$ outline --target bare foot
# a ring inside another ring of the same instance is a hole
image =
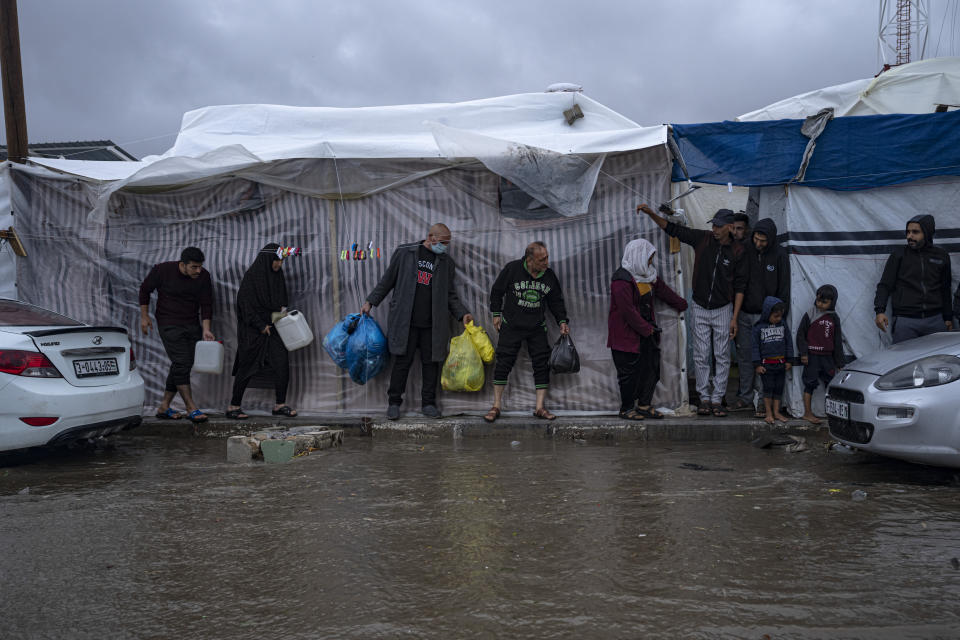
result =
[[[775,420],[785,422],[787,422],[791,419],[779,413],[775,413],[774,416]]]
[[[774,417],[769,415],[764,418],[764,422],[768,424],[773,425],[775,422]]]
[[[802,416],[802,419],[807,421],[813,424],[820,424],[823,422],[817,417],[811,413],[807,413]]]

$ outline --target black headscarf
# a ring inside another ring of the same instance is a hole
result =
[[[254,262],[244,275],[237,296],[237,351],[232,375],[248,377],[257,372],[263,365],[268,353],[271,337],[278,341],[274,332],[270,337],[262,333],[264,327],[272,324],[271,314],[288,305],[285,280],[282,270],[273,271],[272,262],[279,259],[276,252],[280,245],[269,242],[258,254]],[[285,351],[281,343],[278,348],[284,356]]]
[[[270,313],[278,311],[288,303],[285,280],[282,270],[273,271],[272,262],[279,259],[276,252],[279,247],[278,243],[269,243],[261,249],[252,265],[246,272],[241,282],[237,297],[238,317],[241,323],[261,329],[270,323]]]

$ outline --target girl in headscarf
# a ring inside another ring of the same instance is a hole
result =
[[[298,413],[286,404],[286,396],[289,379],[288,353],[281,339],[273,327],[272,313],[282,311],[288,303],[285,281],[281,268],[283,262],[278,251],[281,247],[275,243],[269,243],[260,250],[253,264],[246,272],[241,282],[237,296],[237,326],[238,346],[232,373],[235,377],[231,403],[225,416],[232,419],[245,419],[249,416],[241,409],[242,396],[251,379],[264,368],[271,373],[274,381],[276,403],[272,411],[273,415],[294,416]]]
[[[645,418],[663,418],[662,414],[651,407],[652,395],[660,378],[660,329],[656,323],[653,300],[655,296],[680,312],[686,310],[688,304],[659,278],[654,263],[656,248],[644,238],[627,243],[620,268],[612,275],[610,309],[608,319],[608,346],[611,350],[618,377],[621,399],[619,417],[630,420],[641,420]]]

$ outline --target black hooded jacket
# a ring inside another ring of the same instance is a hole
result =
[[[761,233],[767,237],[769,244],[762,250],[756,250],[751,237],[744,242],[748,267],[748,279],[741,311],[752,314],[761,314],[764,299],[769,296],[775,297],[783,301],[789,312],[790,290],[790,267],[788,253],[777,243],[777,228],[772,219],[766,218],[757,221],[752,233]]]
[[[919,223],[924,233],[924,241],[918,250],[903,245],[894,249],[887,261],[876,289],[874,308],[876,314],[886,313],[888,299],[892,304],[892,316],[916,318],[926,318],[940,315],[946,321],[952,320],[951,290],[952,284],[951,266],[949,254],[939,247],[934,246],[935,222],[932,215],[917,215],[907,222]]]

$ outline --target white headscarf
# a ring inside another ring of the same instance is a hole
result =
[[[649,263],[650,258],[655,255],[656,249],[650,242],[644,239],[636,239],[628,243],[625,248],[621,266],[631,273],[637,283],[653,283],[657,278],[657,271],[655,266]]]

